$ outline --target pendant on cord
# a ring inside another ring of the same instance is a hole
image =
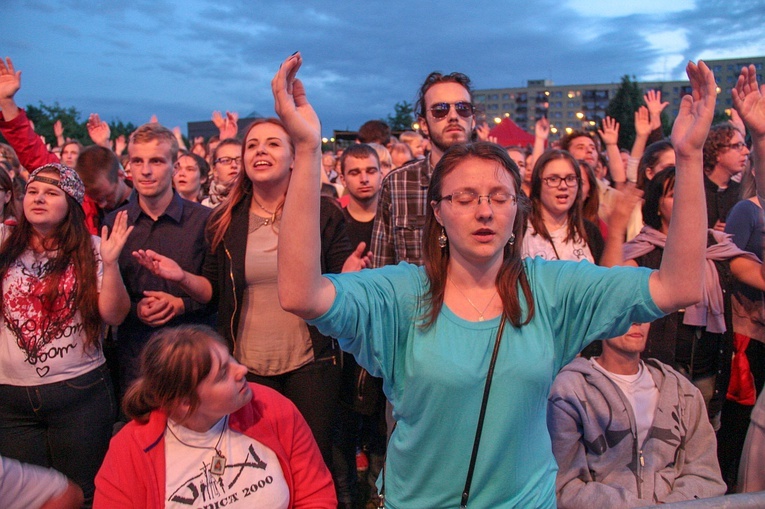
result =
[[[226,465],[226,458],[220,454],[213,455],[210,471],[213,474],[219,476],[223,475]]]

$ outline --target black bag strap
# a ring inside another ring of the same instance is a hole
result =
[[[460,509],[466,509],[473,475],[482,432],[486,408],[489,396],[496,361],[506,319],[503,313],[499,326],[487,376],[479,416],[475,438],[464,489],[462,495]]]
[[[485,385],[473,447],[464,489],[462,494],[460,508],[466,509],[476,460],[479,447],[483,424],[492,380],[497,357],[506,319],[505,315],[503,314],[499,325],[494,347]],[[385,500],[385,478],[387,458],[387,452],[386,450],[382,471],[382,479],[381,488],[379,491],[378,508],[384,508]]]

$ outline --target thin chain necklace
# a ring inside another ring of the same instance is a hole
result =
[[[478,321],[485,321],[484,314],[492,302],[497,293],[496,290],[482,311],[478,308],[456,284],[449,275],[447,277],[449,281],[476,311],[479,315]]]
[[[212,474],[220,476],[224,473],[226,465],[226,459],[220,450],[219,447],[224,434],[228,427],[228,415],[224,419],[222,430],[214,447],[206,446],[198,446],[189,444],[181,440],[173,431],[168,420],[167,429],[176,440],[181,444],[190,448],[203,449],[211,449],[215,451],[215,454],[212,459],[210,471]]]
[[[257,199],[253,193],[252,199],[260,209],[271,215],[270,219],[267,221],[270,221],[264,224],[274,223],[276,220],[276,210],[272,211],[269,210],[264,207]],[[278,206],[277,204],[277,208],[278,210]]]

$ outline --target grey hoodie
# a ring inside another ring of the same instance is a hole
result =
[[[555,379],[548,400],[548,425],[555,457],[559,466],[556,487],[559,508],[635,507],[723,495],[727,489],[721,478],[716,452],[716,440],[701,394],[688,380],[668,366],[653,359],[645,360],[645,365],[654,379],[660,394],[652,426],[643,444],[639,444],[633,409],[617,385],[585,359],[577,358],[564,368]]]

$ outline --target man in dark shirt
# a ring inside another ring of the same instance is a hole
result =
[[[172,258],[185,270],[194,274],[200,274],[204,259],[209,250],[204,237],[204,229],[211,209],[182,199],[171,187],[178,147],[176,139],[172,132],[156,123],[149,123],[138,128],[131,136],[128,150],[135,191],[126,205],[114,211],[105,218],[105,224],[111,228],[118,210],[127,209],[129,225],[134,226],[119,259],[120,270],[131,299],[131,310],[124,322],[119,326],[117,334],[117,354],[120,371],[120,388],[123,393],[137,376],[139,355],[150,335],[158,328],[166,325],[171,326],[192,322],[212,325],[213,314],[207,306],[199,304],[186,295],[177,284],[155,276],[132,256],[133,251],[149,249]]]
[[[368,249],[371,243],[373,225],[377,209],[377,205],[382,177],[379,159],[376,151],[367,144],[357,144],[349,147],[343,154],[341,161],[341,171],[340,178],[342,183],[347,189],[350,200],[344,211],[349,238],[354,249],[361,242],[365,242]]]
[[[354,507],[356,485],[356,447],[359,442],[364,444],[370,456],[368,478],[371,492],[363,497],[376,496],[374,482],[380,470],[385,452],[386,435],[379,430],[385,428],[385,398],[382,392],[382,381],[374,377],[357,365],[353,356],[344,353],[340,395],[341,403],[335,423],[336,430],[334,447],[342,456],[343,462],[336,461],[334,467],[339,507]],[[343,212],[346,220],[347,232],[352,246],[356,247],[363,242],[369,248],[382,178],[379,157],[375,149],[366,144],[355,144],[346,149],[340,160],[340,178],[348,193],[350,200]]]
[[[705,176],[704,182],[707,206],[708,227],[720,231],[724,231],[726,218],[733,206],[739,201],[740,184],[730,179],[735,175],[739,174],[745,167],[748,158],[749,150],[744,142],[743,134],[736,128],[727,123],[715,125],[711,128],[703,149],[703,156]]]

